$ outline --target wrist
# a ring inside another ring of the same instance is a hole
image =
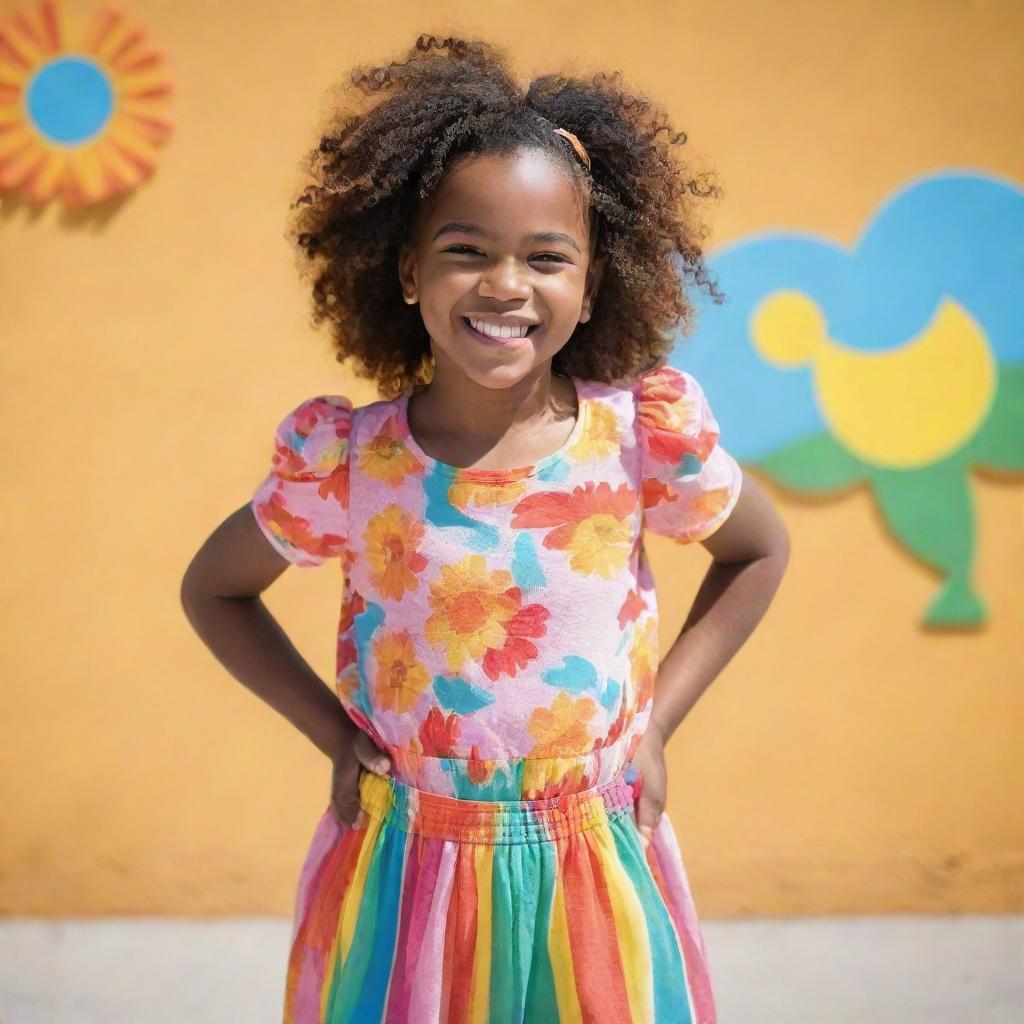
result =
[[[333,736],[327,748],[324,752],[331,761],[335,763],[350,755],[354,741],[359,730],[353,721],[342,710],[342,718],[338,720]]]
[[[647,731],[655,733],[654,734],[663,747],[671,734],[671,729],[656,716],[653,711],[648,721]]]

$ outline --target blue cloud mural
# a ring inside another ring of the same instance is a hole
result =
[[[972,172],[944,172],[915,179],[886,199],[852,249],[812,235],[778,231],[749,238],[709,254],[708,263],[729,301],[717,306],[702,297],[699,328],[692,339],[680,337],[669,361],[696,374],[708,394],[732,454],[782,485],[802,493],[828,494],[867,484],[891,533],[914,554],[940,572],[945,582],[923,617],[926,625],[978,624],[987,618],[984,603],[971,584],[975,526],[968,476],[972,467],[1019,473],[1024,464],[1024,192],[1014,183]]]

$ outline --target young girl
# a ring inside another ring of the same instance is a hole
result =
[[[601,74],[591,82],[555,75],[518,86],[499,51],[484,43],[421,36],[404,61],[353,73],[364,105],[337,117],[312,156],[312,181],[296,204],[295,239],[311,263],[316,320],[329,323],[339,354],[389,396],[357,408],[342,394],[305,399],[280,420],[269,475],[205,543],[186,572],[182,599],[194,627],[227,669],[306,734],[333,762],[332,798],[315,832],[298,887],[284,1010],[286,1024],[361,1022],[710,1024],[715,1017],[703,942],[676,840],[666,815],[665,742],[764,614],[787,563],[787,533],[763,493],[718,442],[719,427],[695,377],[663,363],[675,328],[691,319],[683,278],[707,285],[692,207],[710,192],[678,163],[666,115]],[[315,566],[336,558],[344,569],[335,692],[318,680],[258,597],[288,565]],[[644,528],[685,543],[700,541],[714,558],[681,634],[659,666],[657,605],[641,536]]]

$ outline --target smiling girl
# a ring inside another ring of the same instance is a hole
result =
[[[704,947],[680,852],[666,814],[665,742],[764,615],[789,557],[786,531],[766,497],[719,442],[719,426],[695,377],[664,362],[676,329],[692,321],[686,282],[717,292],[703,265],[694,210],[714,190],[688,173],[664,113],[604,74],[587,81],[552,74],[520,87],[499,50],[485,43],[422,36],[403,61],[352,73],[354,107],[338,113],[310,158],[308,183],[295,205],[294,237],[310,269],[316,321],[328,324],[340,359],[377,383],[384,398],[359,407],[339,393],[307,398],[280,419],[268,474],[248,501],[214,530],[186,571],[181,597],[192,625],[228,671],[301,730],[333,763],[331,800],[315,830],[298,885],[285,999],[284,1022],[683,1024],[716,1020]],[[315,566],[337,559],[343,570],[336,679],[327,687],[299,655],[259,598],[288,565]],[[659,661],[657,605],[642,530],[705,547],[713,559],[677,641]]]

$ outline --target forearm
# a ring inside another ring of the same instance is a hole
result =
[[[352,741],[356,730],[334,693],[317,675],[299,653],[259,597],[227,597],[191,594],[182,591],[182,604],[187,617],[201,639],[229,673],[288,720],[325,754],[332,759]]]
[[[748,638],[765,613],[778,587],[785,569],[787,555],[780,552],[737,563],[712,562],[703,580],[679,636],[660,664],[656,681],[651,723],[666,741],[689,712],[702,694]]]

